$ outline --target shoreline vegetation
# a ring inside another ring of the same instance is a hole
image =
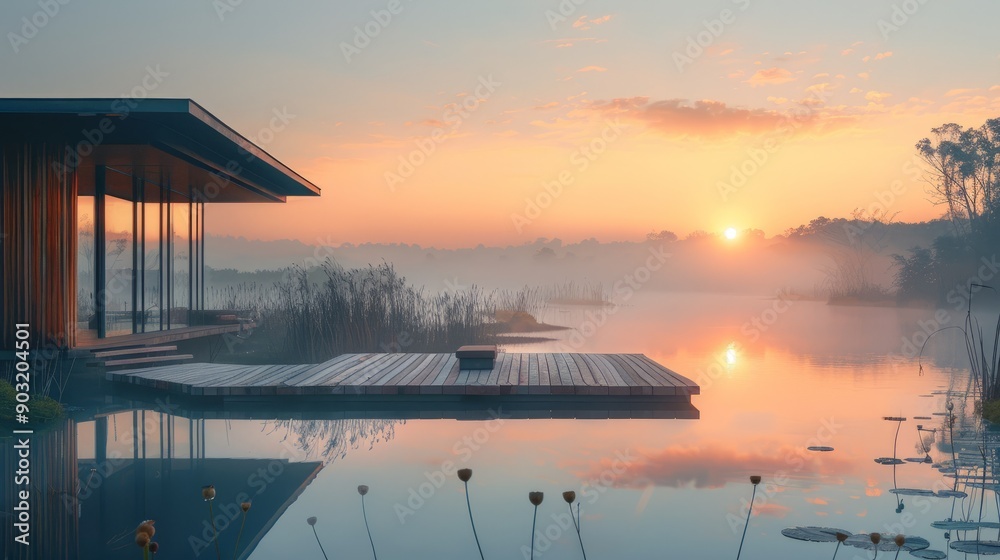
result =
[[[521,344],[550,341],[555,339],[535,334],[565,330],[570,327],[540,323],[536,317],[551,300],[576,301],[575,305],[613,305],[604,287],[573,283],[540,289],[525,287],[517,291],[485,290],[476,286],[430,293],[409,283],[389,263],[348,270],[330,259],[314,269],[291,268],[285,271],[283,278],[271,285],[248,283],[212,290],[211,304],[221,308],[238,310],[252,318],[256,325],[254,334],[241,340],[221,359],[252,363],[270,363],[275,361],[320,362],[344,353],[377,352],[452,352],[466,344]]]

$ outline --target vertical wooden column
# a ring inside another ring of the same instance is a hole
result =
[[[0,348],[13,348],[16,323],[29,323],[34,349],[44,346],[69,347],[75,344],[76,302],[76,237],[77,171],[64,165],[65,146],[32,143],[0,146],[0,271]]]

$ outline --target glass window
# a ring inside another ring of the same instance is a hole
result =
[[[95,206],[95,196],[79,196],[77,200],[77,227],[76,314],[77,342],[84,342],[96,338],[98,328],[94,294],[96,271],[95,232],[94,228]]]
[[[160,203],[160,186],[146,182],[143,189],[144,195],[142,230],[142,248],[139,252],[142,260],[142,283],[141,300],[142,310],[139,321],[143,332],[160,331],[163,304],[161,258],[163,237],[161,233],[162,229],[162,207]]]
[[[171,221],[172,265],[171,278],[172,306],[170,312],[170,329],[189,325],[189,313],[191,305],[191,263],[190,259],[191,221],[190,202],[171,203]]]
[[[105,307],[105,331],[106,337],[133,333],[133,290],[133,218],[134,206],[133,202],[112,196],[106,194],[105,201],[105,279],[106,283],[102,295]]]

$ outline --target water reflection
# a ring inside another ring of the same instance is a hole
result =
[[[367,518],[380,558],[469,558],[477,553],[469,525],[465,488],[456,470],[474,467],[476,475],[469,482],[479,540],[486,558],[521,558],[531,526],[527,491],[541,490],[550,496],[538,508],[539,559],[564,560],[582,557],[578,538],[559,493],[576,491],[582,537],[589,558],[731,558],[737,552],[750,506],[749,475],[761,475],[742,553],[743,559],[830,557],[835,547],[782,537],[788,527],[833,527],[864,536],[903,534],[928,540],[930,550],[960,552],[948,546],[999,537],[1000,507],[996,497],[997,434],[982,429],[972,408],[964,353],[938,338],[926,348],[923,374],[906,350],[935,311],[830,307],[816,302],[795,301],[772,321],[742,332],[773,303],[761,297],[639,294],[578,347],[561,340],[509,351],[640,352],[701,383],[703,391],[694,404],[702,411],[699,420],[621,419],[605,410],[592,420],[553,418],[554,412],[489,417],[467,405],[424,419],[421,411],[370,410],[335,411],[289,405],[212,410],[187,406],[162,413],[153,409],[87,418],[62,431],[74,437],[71,475],[51,488],[81,495],[79,515],[51,512],[65,526],[51,529],[59,540],[85,544],[86,557],[102,557],[144,518],[157,518],[157,538],[178,538],[167,557],[194,557],[190,536],[204,541],[205,504],[198,495],[203,484],[216,484],[219,505],[235,503],[241,491],[254,498],[240,554],[247,558],[319,557],[314,528],[332,557],[363,558],[372,556],[356,488],[367,484]],[[279,464],[283,474],[258,498],[255,474]],[[101,455],[122,460],[108,475],[87,480]],[[238,528],[223,529],[220,544],[231,554]],[[891,437],[899,464],[884,466],[872,460],[890,454]],[[544,321],[573,325],[575,310]],[[44,456],[54,469],[69,447]],[[898,436],[886,416],[907,417]],[[934,494],[907,494],[903,490],[928,490]],[[854,548],[851,557],[873,553]]]

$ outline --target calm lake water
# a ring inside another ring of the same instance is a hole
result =
[[[468,489],[485,558],[527,558],[533,511],[527,492],[544,491],[545,499],[539,508],[535,557],[554,560],[582,558],[561,491],[575,490],[582,505],[582,535],[588,558],[735,558],[752,490],[749,475],[763,476],[741,557],[748,559],[832,557],[834,544],[799,542],[780,535],[784,527],[818,525],[856,532],[903,532],[929,539],[932,549],[948,550],[943,531],[929,527],[970,507],[970,500],[904,496],[901,513],[893,485],[921,489],[952,488],[952,482],[929,464],[880,465],[876,457],[892,457],[896,424],[883,416],[906,416],[899,432],[897,458],[923,457],[917,426],[938,432],[921,432],[934,462],[952,457],[945,435],[946,390],[967,390],[964,349],[946,332],[929,345],[922,374],[911,351],[933,327],[935,310],[836,307],[817,302],[730,295],[640,293],[610,314],[597,309],[549,308],[541,319],[579,329],[557,334],[562,341],[508,348],[513,351],[641,352],[701,384],[702,394],[692,399],[701,414],[698,420],[354,420],[308,421],[271,417],[263,407],[256,420],[188,419],[182,409],[171,414],[122,412],[108,417],[107,454],[125,457],[113,475],[89,474],[94,462],[96,421],[75,424],[81,493],[79,522],[84,558],[137,558],[140,552],[131,542],[133,528],[144,516],[155,519],[164,558],[216,558],[200,485],[216,485],[215,514],[223,512],[221,556],[230,559],[242,515],[235,509],[243,494],[253,499],[241,545],[254,544],[248,559],[323,558],[306,518],[317,516],[317,531],[329,558],[371,558],[357,485],[370,486],[364,505],[379,558],[433,559],[478,557],[456,468],[474,469]],[[936,316],[951,325],[964,321],[964,311],[944,307]],[[984,505],[984,518],[997,521],[997,507],[991,492]],[[180,508],[165,505],[179,494],[190,495],[190,505]],[[869,552],[846,547],[838,558],[871,557]],[[135,445],[142,447],[146,460],[132,461]],[[833,446],[831,453],[807,451],[808,446]],[[957,397],[955,414],[965,415],[963,400]],[[982,538],[997,539],[997,530],[988,530]]]

